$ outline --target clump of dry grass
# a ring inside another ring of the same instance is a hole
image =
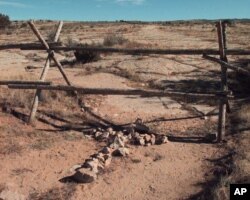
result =
[[[3,106],[7,105],[13,107],[25,108],[29,108],[31,107],[31,103],[34,95],[34,91],[28,90],[19,90],[9,89],[5,87],[0,87],[0,105],[3,109]],[[20,76],[9,77],[5,79],[8,80],[24,80],[29,81],[34,80],[29,76],[20,75]]]
[[[4,87],[0,87],[0,107],[1,107],[3,111],[9,112],[9,108],[16,109],[14,108],[19,108],[27,110],[30,110],[31,108],[35,93],[33,90],[21,90],[9,89]],[[41,95],[39,97],[39,101],[42,103],[39,105],[44,106],[50,108],[54,107],[55,108],[58,103],[66,108],[74,108],[78,106],[76,98],[72,96],[72,92],[68,92],[48,91],[42,91]]]
[[[162,160],[166,157],[165,156],[161,154],[156,152],[157,153],[148,151],[146,152],[145,152],[144,156],[147,157],[148,157],[152,158],[154,162]]]
[[[250,103],[242,105],[241,104],[241,108],[232,116],[234,118],[234,122],[239,123],[241,124],[237,124],[238,126],[241,125],[245,124],[248,125],[250,124]]]
[[[157,152],[154,156],[153,161],[156,161],[154,162],[162,160],[165,158],[164,155],[162,155],[158,153]]]
[[[47,35],[47,41],[50,42],[54,42],[54,40],[56,32],[55,30],[52,30],[48,32]]]
[[[122,45],[127,42],[129,41],[121,35],[113,34],[111,35],[109,35],[104,38],[103,45],[106,46]]]
[[[68,47],[69,47],[75,46],[79,43],[75,40],[70,36],[69,35],[66,39],[66,44],[64,44]]]
[[[4,145],[0,147],[0,154],[4,155],[17,154],[21,154],[21,153],[23,149],[23,147],[17,143],[13,141],[11,141],[11,142]]]
[[[44,60],[44,58],[40,56],[36,53],[30,53],[25,56],[28,60],[32,60],[36,62],[40,62]],[[23,79],[25,78],[24,76]],[[22,79],[22,76],[21,77]]]
[[[4,88],[0,88],[0,104],[2,107],[6,105],[8,105],[12,107],[27,108],[31,108],[31,104],[34,94],[35,93],[29,90],[8,90]]]
[[[45,150],[52,147],[53,143],[53,141],[51,139],[47,138],[39,138],[41,139],[37,139],[32,145],[31,143],[31,147],[32,149],[42,151],[40,150]]]
[[[69,183],[60,188],[59,187],[55,188],[53,188],[47,191],[42,193],[36,192],[31,193],[28,198],[30,200],[63,200],[68,199],[68,200],[72,198],[76,190],[76,184],[72,183]]]
[[[52,91],[46,90],[48,91],[42,91],[41,95],[40,95],[39,99],[41,103],[45,104],[57,101],[60,102],[65,102],[70,103],[70,100],[71,102],[73,96],[72,92],[68,91],[70,92],[65,92],[50,90]]]
[[[125,43],[125,47],[129,49],[144,48],[145,48],[149,49],[154,47],[154,49],[157,45],[156,43],[155,45],[148,43],[146,44],[134,41],[128,41]]]
[[[9,124],[10,125],[6,124],[0,124],[0,137],[6,137],[10,139],[11,137],[16,138],[24,134],[25,133],[21,130],[18,130],[17,127]]]
[[[131,159],[132,163],[137,164],[142,162],[141,159],[140,159],[135,158]]]
[[[13,169],[11,173],[13,176],[18,176],[22,174],[32,172],[32,170],[25,168],[16,168],[18,169]]]
[[[73,112],[71,111],[79,110],[79,103],[77,99],[72,93],[71,91],[67,92],[59,91],[43,91],[40,97],[41,107],[45,108],[47,110],[49,109],[50,111],[48,112],[54,111],[52,112],[60,114],[60,116],[64,117],[69,115],[69,109],[71,114]]]

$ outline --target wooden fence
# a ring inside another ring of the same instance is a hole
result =
[[[202,98],[215,98],[219,99],[219,112],[218,123],[217,142],[221,142],[225,135],[226,115],[230,108],[229,100],[233,98],[232,92],[228,90],[227,75],[227,69],[230,69],[246,75],[250,77],[250,72],[240,67],[234,66],[228,63],[227,55],[250,55],[250,51],[241,49],[227,49],[226,34],[226,23],[220,20],[217,24],[218,43],[219,49],[140,49],[132,49],[110,48],[88,47],[70,46],[72,47],[63,46],[58,41],[63,24],[63,22],[60,22],[54,37],[54,41],[50,43],[47,43],[32,21],[27,22],[38,39],[40,43],[16,44],[0,45],[0,50],[12,49],[31,50],[44,50],[48,52],[48,55],[39,81],[0,81],[0,85],[7,85],[11,89],[29,89],[36,90],[29,119],[31,123],[35,118],[39,101],[38,97],[42,90],[74,91],[77,98],[77,92],[82,92],[85,94],[118,95],[129,95],[152,96],[178,96]],[[61,64],[58,60],[55,52],[56,50],[65,51],[69,51],[84,50],[96,52],[109,53],[140,54],[141,55],[155,54],[166,55],[172,54],[173,55],[203,55],[203,58],[219,64],[221,65],[221,90],[213,93],[197,93],[154,90],[123,90],[106,88],[102,89],[98,88],[85,88],[73,86],[66,74]],[[46,76],[50,67],[51,60],[53,60],[61,73],[67,85],[53,85],[49,82],[45,82]],[[219,55],[219,58],[208,56],[210,55]]]

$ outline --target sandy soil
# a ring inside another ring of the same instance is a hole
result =
[[[210,170],[212,165],[208,160],[220,156],[224,149],[215,144],[205,144],[198,139],[216,131],[217,117],[211,117],[206,120],[200,117],[200,113],[207,113],[216,109],[216,104],[207,101],[183,100],[169,97],[159,98],[140,98],[136,96],[88,96],[85,103],[98,115],[117,124],[131,123],[140,118],[157,133],[172,135],[176,140],[160,146],[142,147],[131,146],[131,153],[129,157],[115,159],[105,173],[99,176],[96,182],[89,184],[66,184],[58,181],[70,174],[71,167],[82,162],[101,148],[102,144],[85,137],[82,131],[65,130],[61,131],[60,126],[71,123],[77,124],[85,122],[87,117],[82,112],[74,100],[69,97],[44,103],[40,107],[39,117],[45,118],[45,113],[52,113],[56,116],[65,119],[66,121],[49,118],[50,124],[40,120],[33,125],[28,125],[13,115],[0,112],[0,162],[0,194],[15,195],[21,199],[49,199],[48,195],[52,199],[122,199],[127,200],[152,199],[186,199],[202,190],[202,183],[206,182],[211,176]],[[76,85],[88,87],[115,88],[123,89],[157,87],[181,91],[206,91],[219,89],[219,66],[204,60],[198,56],[145,56],[113,55],[102,55],[102,59],[97,62],[72,66],[64,66],[69,79]],[[66,43],[69,36],[75,40],[82,42],[102,42],[104,36],[113,33],[121,34],[131,42],[135,41],[143,45],[160,48],[217,48],[215,27],[211,24],[201,25],[166,26],[160,25],[102,24],[94,25],[66,23],[62,33],[61,40]],[[21,79],[38,80],[47,55],[41,51],[29,51],[9,50],[0,52],[0,79]],[[249,36],[250,26],[246,24],[238,24],[228,29],[228,40],[230,48],[239,48],[250,49],[249,43],[245,42]],[[13,35],[0,34],[0,44],[15,42],[37,41],[27,26],[14,30]],[[49,72],[47,80],[65,84],[57,68],[52,67]],[[43,35],[47,35],[49,29],[53,28],[55,22],[37,23]],[[57,54],[60,60],[73,58],[71,54],[67,55],[61,52]],[[29,108],[12,108],[26,115],[29,115]],[[27,66],[38,67],[28,71]],[[237,57],[230,57],[231,61]]]

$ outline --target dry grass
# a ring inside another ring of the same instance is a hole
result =
[[[0,90],[0,106],[4,112],[10,112],[10,109],[14,109],[19,108],[23,109],[28,112],[31,108],[35,92],[31,90],[18,90],[1,87]],[[74,109],[78,107],[78,103],[75,97],[73,97],[71,92],[46,91],[43,91],[40,96],[40,106],[43,106],[49,109],[61,110],[61,105],[62,106],[66,109]],[[58,105],[60,105],[60,108],[57,109]]]
[[[42,193],[36,192],[34,192],[30,194],[28,199],[31,200],[63,200],[67,199],[68,200],[72,198],[76,190],[76,184],[70,183],[69,183],[60,188],[53,188],[47,191]]]
[[[31,109],[31,104],[34,94],[35,93],[29,90],[9,90],[4,88],[0,88],[0,104],[3,108],[4,105],[8,105],[12,107],[25,108]]]
[[[128,40],[121,35],[113,34],[111,35],[109,35],[104,38],[103,45],[105,46],[109,46],[122,45],[128,41]]]
[[[50,29],[47,30],[51,30],[47,32],[47,37],[46,37],[48,42],[54,42],[54,40],[57,30],[56,31],[57,27],[55,26],[54,28]],[[60,38],[59,41],[60,43]]]
[[[240,111],[239,109],[235,115],[236,115],[236,118],[240,119],[238,120],[244,123],[250,123],[250,104],[244,104],[246,105],[242,105]]]
[[[144,156],[147,157],[153,158],[152,159],[154,162],[162,160],[166,157],[165,156],[160,154],[156,152],[146,151],[148,152],[145,152]]]
[[[40,138],[36,140],[33,144],[30,145],[31,149],[40,151],[45,150],[52,147],[53,145],[53,140],[52,142],[51,138],[49,138],[43,137],[45,138]]]
[[[25,54],[25,58],[27,58],[29,60],[36,61],[34,62],[39,62],[44,61],[45,58],[41,56],[40,56],[36,53],[30,53],[26,55]],[[24,79],[28,80],[27,79],[28,78],[29,81],[29,79],[31,79],[27,77],[22,77],[22,76],[18,79],[22,80],[26,80]]]
[[[81,140],[85,138],[83,134],[79,133],[81,134],[78,133],[70,132],[67,133],[67,132],[62,135],[62,136],[64,140],[69,141],[77,141]]]
[[[44,104],[44,105],[49,103],[54,102],[56,101],[61,103],[66,102],[70,106],[72,106],[73,102],[74,104],[75,102],[73,95],[71,91],[67,92],[60,91],[56,91],[50,90],[52,91],[46,90],[48,91],[43,91],[40,96],[40,102]]]
[[[250,170],[249,166],[250,160],[250,151],[249,147],[250,135],[250,131],[249,127],[250,123],[250,106],[249,102],[246,102],[236,106],[237,110],[229,116],[234,119],[231,123],[233,127],[232,130],[232,136],[227,137],[227,142],[223,147],[228,150],[228,154],[215,162],[214,177],[211,181],[206,184],[203,192],[189,199],[209,200],[211,199],[216,200],[229,199],[229,190],[230,184],[250,183]]]
[[[133,158],[131,159],[132,163],[137,164],[142,162],[141,159]]]
[[[33,172],[32,170],[25,168],[19,168],[12,170],[12,173],[10,173],[14,176],[19,176],[23,174]]]
[[[16,142],[13,141],[9,141],[11,142],[0,147],[0,154],[4,155],[17,154],[21,154],[21,153],[23,149],[23,147]]]
[[[25,108],[29,108],[31,107],[30,103],[31,104],[34,94],[34,92],[30,90],[19,90],[9,89],[4,87],[0,87],[0,105],[2,108],[5,104],[6,105],[13,107]],[[29,81],[33,80],[30,76],[26,75],[22,75],[18,76],[9,77],[5,80],[22,80]]]
[[[153,160],[154,162],[162,160],[166,157],[165,156],[158,153],[156,153],[153,158]]]

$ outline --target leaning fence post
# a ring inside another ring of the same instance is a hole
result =
[[[38,106],[39,101],[39,97],[41,94],[41,90],[36,90],[36,92],[33,101],[31,112],[29,118],[29,123],[30,123],[34,120]],[[50,67],[50,60],[51,55],[49,53],[48,56],[46,60],[46,62],[41,75],[40,78],[41,81],[45,81],[46,76]],[[54,42],[57,42],[59,39],[60,33],[62,29],[63,23],[64,22],[60,21],[55,34],[54,38]]]
[[[219,104],[219,112],[218,125],[217,142],[221,142],[223,139],[225,135],[226,121],[226,117],[227,105],[226,100],[221,98]],[[226,40],[225,23],[224,23],[221,21],[220,20],[217,24],[218,41],[219,43],[220,58],[221,60],[227,62],[226,51]],[[221,90],[222,92],[226,92],[228,90],[227,79],[227,68],[222,65],[221,66]]]

